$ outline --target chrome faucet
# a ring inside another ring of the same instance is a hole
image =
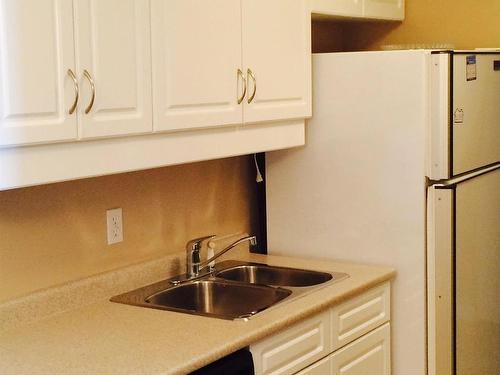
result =
[[[233,248],[242,243],[248,240],[253,247],[257,244],[256,236],[246,236],[239,239],[235,241],[229,245],[209,259],[201,263],[200,256],[200,252],[202,245],[203,241],[209,240],[215,237],[215,235],[211,235],[192,240],[187,243],[186,248],[186,275],[188,279],[191,279],[199,276],[200,272],[209,264]]]
[[[198,276],[199,274],[201,262],[200,257],[200,251],[202,247],[202,243],[207,240],[209,240],[215,237],[215,235],[210,235],[190,240],[186,245],[186,272],[187,278],[193,278]]]

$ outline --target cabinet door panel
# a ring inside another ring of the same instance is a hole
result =
[[[76,138],[76,113],[69,115],[68,111],[75,98],[73,81],[67,74],[68,69],[74,69],[73,17],[71,0],[0,0],[0,146],[63,140]]]
[[[362,0],[311,0],[311,9],[312,13],[316,13],[320,14],[336,16],[355,17],[362,17]]]
[[[388,322],[384,326],[380,327],[336,352],[331,356],[332,374],[343,375],[390,375],[391,371],[390,364],[390,326]]]
[[[320,359],[331,352],[331,325],[329,314],[329,310],[299,323],[275,335],[261,341],[251,346],[250,350],[254,359],[255,371],[255,375],[288,375],[293,374]]]
[[[76,0],[76,20],[78,35],[77,65],[80,76],[82,99],[79,107],[81,132],[82,137],[92,137],[139,133],[152,131],[151,74],[150,27],[150,15],[149,0]],[[92,91],[89,81],[83,75],[84,69],[89,72],[95,83],[95,101],[89,113],[84,113],[91,100]]]
[[[251,103],[245,101],[244,116],[245,123],[293,118],[303,118],[311,115],[311,25],[309,9],[305,0],[242,0],[243,28],[243,65],[246,71],[250,68],[255,76],[257,87],[252,83],[252,78],[248,77],[248,99],[255,88],[255,97]]]
[[[153,0],[152,5],[154,104],[154,128],[158,131],[237,124],[242,123],[242,105],[238,105],[237,100],[242,94],[242,81],[238,84],[237,70],[241,68],[241,6],[239,1],[227,0],[200,1],[194,0]]]
[[[363,15],[368,18],[403,20],[404,18],[404,0],[364,0],[364,10]]]
[[[390,320],[390,283],[384,283],[381,286],[374,288],[331,309],[332,319],[332,346],[334,350],[341,347],[366,333],[380,325]]]
[[[331,368],[331,361],[329,357],[327,357],[309,366],[303,370],[297,373],[296,375],[329,375],[333,374]]]

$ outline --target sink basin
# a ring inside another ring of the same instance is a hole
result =
[[[317,290],[322,287],[349,277],[347,274],[338,272],[324,272],[272,266],[266,264],[227,260],[216,264],[216,274],[207,272],[194,279],[186,279],[186,275],[181,275],[122,294],[112,297],[110,301],[131,305],[227,319],[247,319],[260,312],[276,305],[281,302],[290,301]]]
[[[292,293],[290,290],[265,286],[258,286],[230,283],[224,281],[210,280],[199,280],[171,288],[154,294],[146,298],[145,302],[154,306],[159,307],[204,315],[213,315],[229,319],[244,318],[249,317],[266,308],[284,299]]]
[[[326,282],[332,280],[333,276],[329,273],[290,268],[270,266],[266,265],[241,265],[222,270],[216,273],[216,277],[246,283],[281,286],[300,287],[307,287],[325,283]]]

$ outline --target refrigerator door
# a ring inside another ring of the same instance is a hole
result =
[[[493,374],[500,374],[500,205],[500,169],[456,185],[455,210],[456,232],[455,254],[456,264],[455,274],[456,308],[456,375]]]
[[[393,310],[391,317],[393,353],[393,374],[420,375],[425,373],[425,193],[425,127],[428,98],[428,69],[430,53],[423,51],[392,51],[384,52],[313,54],[313,117],[306,126],[306,143],[304,147],[266,154],[266,174],[268,246],[269,253],[303,257],[313,257],[392,266],[398,270],[393,284]]]
[[[483,54],[463,53],[453,53],[453,89],[451,109],[452,133],[452,172],[453,176],[466,172],[500,161],[500,53]]]
[[[428,189],[428,235],[427,239],[428,305],[428,343],[429,375],[455,375],[497,374],[499,369],[500,345],[500,236],[499,214],[500,210],[500,168],[486,173],[445,187],[433,186]]]

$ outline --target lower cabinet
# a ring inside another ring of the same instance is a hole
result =
[[[384,325],[365,335],[343,348],[316,363],[311,365],[298,373],[298,375],[390,375],[391,371],[390,364],[390,323],[385,323]]]
[[[329,356],[309,366],[298,373],[296,374],[299,375],[322,375],[333,374],[332,369],[331,359],[330,357],[332,356]]]
[[[390,375],[390,283],[388,282],[363,293],[310,318],[306,319],[279,333],[250,346],[254,362],[256,375],[289,375],[293,374],[322,375],[334,374],[339,375]]]
[[[312,363],[322,358],[331,352],[331,321],[328,310],[320,314],[301,322],[286,330],[262,341],[250,347],[254,360],[255,374],[293,374],[304,368],[304,364]]]

